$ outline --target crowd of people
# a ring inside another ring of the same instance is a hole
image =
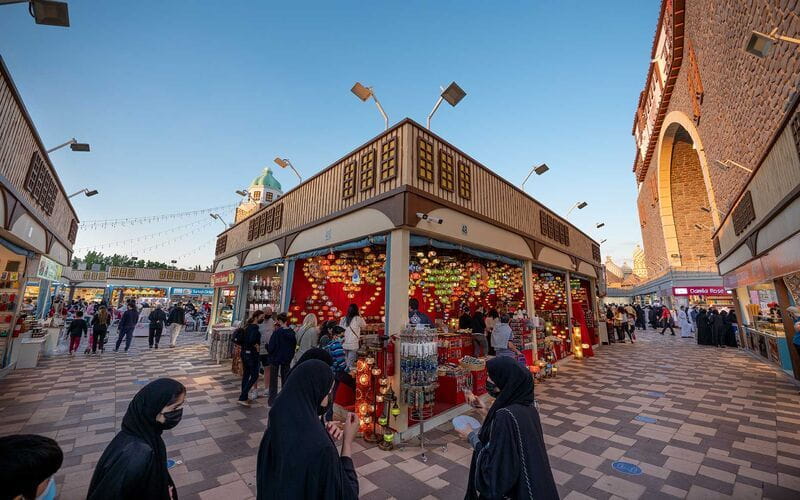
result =
[[[339,322],[329,321],[318,325],[315,315],[308,315],[296,331],[288,326],[286,314],[276,314],[269,309],[253,313],[235,334],[235,341],[240,345],[244,371],[240,401],[247,403],[250,389],[258,377],[262,363],[266,363],[270,376],[269,418],[257,454],[256,481],[257,499],[358,499],[359,481],[352,458],[353,444],[361,423],[356,415],[349,411],[339,422],[331,419],[332,403],[344,375],[352,379],[354,361],[348,346],[348,334],[358,337],[365,324],[354,306]],[[499,354],[487,362],[487,389],[494,402],[489,406],[469,392],[467,396],[484,421],[479,431],[468,426],[456,429],[473,449],[466,498],[517,498],[558,499],[558,493],[548,459],[541,421],[534,400],[534,379],[514,358]],[[178,499],[177,488],[170,475],[163,432],[180,425],[188,393],[183,384],[168,377],[151,381],[133,397],[122,420],[121,429],[104,450],[93,471],[87,495],[88,500]],[[19,435],[0,438],[0,483],[13,499],[55,498],[56,486],[53,477],[63,462],[63,453],[54,439],[33,435]],[[265,360],[260,357],[262,344],[267,344]],[[276,391],[278,376],[281,380],[280,392]]]
[[[175,348],[179,336],[190,322],[197,324],[207,324],[207,319],[210,315],[210,304],[205,302],[196,307],[192,302],[173,302],[166,311],[160,302],[151,305],[146,302],[138,304],[132,299],[117,307],[104,301],[88,302],[82,299],[74,300],[68,303],[59,295],[52,298],[49,316],[64,324],[64,337],[69,343],[68,354],[72,356],[79,351],[83,339],[87,339],[84,354],[104,353],[111,325],[116,325],[117,336],[113,351],[118,352],[121,346],[127,354],[132,344],[134,331],[141,318],[146,316],[149,328],[148,343],[150,349],[158,349],[162,335],[166,329],[169,336],[169,347]],[[28,298],[23,307],[23,312],[30,314],[34,312],[34,307]]]
[[[683,306],[673,310],[662,304],[656,303],[643,306],[636,304],[619,305],[613,304],[606,305],[605,316],[608,327],[609,343],[625,343],[627,339],[635,343],[635,329],[645,330],[648,325],[664,335],[668,329],[671,335],[675,336],[675,326],[679,327],[681,338],[696,338],[698,344],[722,347],[738,347],[737,337],[738,327],[737,316],[733,310],[719,309],[713,306],[707,309],[695,305],[691,307]]]

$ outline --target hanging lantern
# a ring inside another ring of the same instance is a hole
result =
[[[400,408],[398,407],[396,401],[391,409],[391,412],[392,416],[399,416],[401,412],[400,413]]]
[[[371,372],[373,376],[378,376],[382,373],[381,372],[380,368],[376,367],[374,367]]]

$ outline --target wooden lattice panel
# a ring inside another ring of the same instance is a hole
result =
[[[601,260],[601,256],[600,247],[597,245],[592,244],[592,255],[595,262],[600,262]]]
[[[227,247],[227,235],[223,235],[217,239],[215,251],[215,255],[219,255],[225,252]]]
[[[68,239],[71,243],[75,244],[78,229],[78,225],[77,220],[73,219],[70,224],[70,226],[68,234]]]
[[[344,168],[343,177],[343,199],[349,199],[355,195],[355,189],[356,175],[357,165],[355,161],[351,161],[346,164]]]
[[[374,188],[375,184],[376,171],[375,160],[375,150],[371,150],[361,155],[360,160],[361,165],[360,178],[360,190],[363,192]]]
[[[755,220],[755,214],[751,192],[748,190],[737,205],[733,212],[733,223],[735,235],[738,236],[745,231],[745,230],[753,220]]]
[[[432,142],[428,141],[421,137],[418,137],[417,174],[419,179],[428,182],[434,182],[434,147]]]
[[[540,211],[540,228],[542,235],[552,240],[565,246],[569,246],[569,231],[567,225],[559,221],[554,217],[544,211]]]
[[[470,165],[465,162],[458,162],[458,180],[459,196],[466,200],[470,200],[472,196],[472,183]]]
[[[283,202],[274,207],[274,213],[273,230],[276,231],[281,229],[283,218]]]
[[[381,144],[381,149],[380,172],[381,182],[386,182],[395,179],[397,176],[397,138],[392,138]]]
[[[439,184],[441,189],[448,192],[454,192],[455,188],[455,177],[454,160],[452,155],[441,149],[439,151]]]
[[[38,152],[34,152],[31,158],[28,172],[24,186],[26,190],[30,193],[33,199],[42,209],[48,215],[52,215],[57,191],[56,184],[48,167],[42,159]]]

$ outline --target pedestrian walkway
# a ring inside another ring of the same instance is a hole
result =
[[[647,331],[633,344],[617,344],[601,348],[595,358],[565,363],[557,377],[536,386],[555,480],[564,499],[743,498],[795,499],[800,497],[800,396],[796,387],[779,371],[739,350],[697,346],[694,341]],[[148,381],[166,375],[182,381],[188,390],[184,419],[175,430],[164,432],[169,457],[179,463],[170,469],[182,499],[247,498],[254,495],[256,452],[266,423],[266,406],[243,408],[235,404],[241,381],[230,373],[229,364],[213,365],[199,336],[184,333],[177,349],[147,350],[146,339],[137,338],[131,355],[106,353],[102,357],[64,356],[44,360],[38,369],[17,371],[0,381],[0,434],[25,432],[48,435],[58,440],[65,452],[64,466],[56,477],[61,499],[84,499],[95,463],[118,428],[130,398]],[[421,449],[411,446],[401,451],[385,452],[358,440],[353,458],[359,473],[363,499],[463,499],[471,452],[447,424],[426,434],[432,440],[449,446],[429,448],[426,462],[421,461]]]

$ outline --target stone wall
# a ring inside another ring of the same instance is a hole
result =
[[[744,47],[753,30],[768,32],[777,27],[781,34],[800,38],[800,0],[739,0],[735,1],[701,0],[686,0],[684,57],[667,113],[678,111],[694,119],[688,80],[691,67],[688,46],[692,45],[704,92],[696,131],[702,144],[700,154],[704,156],[711,184],[710,198],[714,198],[717,210],[728,212],[750,174],[738,168],[723,170],[713,164],[714,160],[732,160],[751,169],[755,168],[784,116],[791,99],[800,86],[800,51],[796,45],[784,42],[777,42],[770,53],[763,59],[746,53]],[[640,189],[638,203],[648,270],[651,276],[664,266],[668,258],[658,204],[653,202],[658,196],[658,146]],[[693,239],[688,248],[695,256],[695,261],[682,262],[682,268],[696,266],[696,256],[707,254],[713,257],[713,250],[694,248]],[[673,215],[677,218],[684,208],[677,201],[673,205]],[[691,207],[692,216],[703,217],[707,216]],[[712,227],[710,214],[703,224]],[[687,247],[679,235],[679,246]],[[696,186],[705,186],[700,178]],[[670,125],[665,121],[662,131]]]

